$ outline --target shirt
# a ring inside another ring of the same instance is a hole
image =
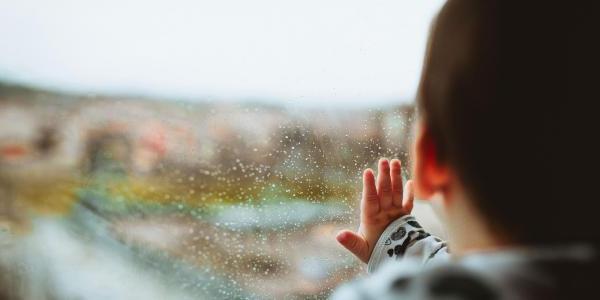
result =
[[[408,215],[398,219],[388,226],[377,241],[367,266],[369,276],[341,286],[332,296],[333,300],[384,299],[600,299],[600,295],[597,290],[600,285],[600,276],[596,273],[599,267],[594,246],[584,244],[549,247],[526,247],[474,253],[457,258],[451,256],[446,242],[426,232],[413,216]]]

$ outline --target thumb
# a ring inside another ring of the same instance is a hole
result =
[[[367,263],[369,259],[369,252],[368,245],[364,238],[356,233],[348,230],[342,230],[337,234],[336,239],[338,242],[362,261],[365,263]]]

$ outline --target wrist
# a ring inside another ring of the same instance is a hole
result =
[[[382,264],[387,260],[389,260],[389,256],[385,252],[385,247],[391,245],[393,241],[405,238],[406,232],[405,227],[409,226],[414,227],[412,224],[416,224],[416,219],[411,215],[404,215],[391,223],[383,230],[374,244],[369,258],[367,264],[367,269],[368,273],[374,272]],[[418,230],[422,230],[420,227]]]

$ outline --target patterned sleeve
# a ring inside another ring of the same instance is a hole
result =
[[[448,249],[446,243],[437,237],[433,236],[426,232],[413,216],[408,215],[400,218],[390,224],[384,231],[377,242],[371,255],[368,265],[368,272],[373,273],[384,264],[390,261],[401,260],[405,257],[409,257],[419,259],[423,264],[427,264],[433,261],[446,261],[449,257]]]

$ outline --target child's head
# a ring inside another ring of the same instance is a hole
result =
[[[425,60],[418,98],[418,108],[421,120],[415,151],[415,186],[419,197],[428,198],[438,193],[445,194],[445,206],[453,206],[452,201],[468,201],[493,234],[509,238],[513,243],[530,244],[552,244],[594,239],[598,236],[594,223],[595,214],[590,206],[594,193],[587,194],[588,199],[574,198],[591,190],[579,176],[585,177],[580,171],[586,161],[575,133],[581,131],[578,112],[583,109],[575,99],[574,83],[582,77],[577,62],[586,60],[581,36],[576,35],[579,24],[568,19],[573,11],[566,7],[554,7],[549,3],[526,4],[522,1],[448,0],[433,25]],[[453,199],[456,190],[463,190],[464,200]]]

